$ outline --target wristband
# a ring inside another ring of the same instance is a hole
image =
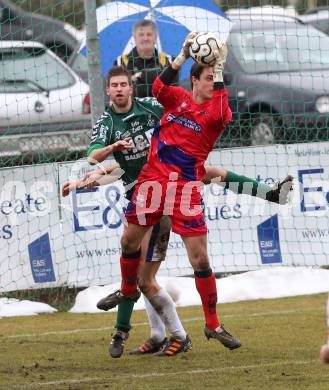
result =
[[[160,75],[160,79],[164,84],[171,85],[174,81],[176,78],[179,71],[174,69],[173,69],[171,65],[170,65],[164,69]]]

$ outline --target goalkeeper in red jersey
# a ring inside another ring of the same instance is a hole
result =
[[[153,133],[148,162],[141,171],[134,194],[126,212],[128,224],[124,229],[121,241],[122,253],[120,260],[122,276],[121,291],[107,296],[108,307],[114,307],[136,293],[138,268],[141,261],[141,242],[152,226],[158,222],[163,215],[169,215],[172,222],[172,230],[180,235],[186,247],[189,260],[194,270],[196,287],[200,295],[206,322],[204,330],[206,337],[216,339],[229,349],[239,348],[242,344],[224,328],[217,315],[217,293],[215,277],[211,269],[207,252],[207,230],[201,196],[201,181],[205,174],[205,162],[217,139],[231,119],[231,112],[228,102],[228,95],[223,83],[222,73],[228,51],[224,44],[216,54],[216,62],[213,68],[194,64],[191,72],[192,92],[171,85],[178,71],[189,55],[190,40],[188,36],[181,52],[170,66],[166,68],[153,84],[153,94],[164,107],[164,114],[159,124]],[[160,291],[152,294],[147,291],[145,293],[151,304],[162,318],[170,317],[169,309]],[[176,340],[172,339],[161,353],[166,354],[166,350],[171,351]],[[171,334],[173,330],[168,323],[168,329]]]

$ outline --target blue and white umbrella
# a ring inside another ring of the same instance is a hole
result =
[[[134,0],[126,1],[122,0],[109,3],[100,7],[96,11],[97,16],[98,34],[100,43],[102,76],[105,76],[117,58],[124,53],[128,53],[134,45],[134,41],[132,35],[132,28],[136,21],[143,19],[152,19],[157,25],[159,33],[159,38],[157,44],[158,51],[164,51],[171,55],[178,55],[185,37],[191,31],[205,31],[217,33],[221,39],[226,41],[229,33],[231,23],[219,7],[214,4],[212,0]],[[181,73],[181,79],[188,78],[188,66],[184,66]],[[86,45],[85,40],[82,44],[80,52],[85,55],[87,55]]]

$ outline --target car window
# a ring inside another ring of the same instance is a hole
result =
[[[230,38],[230,45],[236,58],[247,73],[256,73],[307,70],[312,70],[329,68],[329,37],[325,34],[310,26],[295,25],[295,27],[290,27],[283,30],[266,29],[262,31],[232,32]]]
[[[0,49],[0,92],[28,92],[42,90],[53,90],[68,87],[74,83],[74,79],[70,72],[59,62],[55,58],[48,54],[46,50],[42,48],[4,48]]]
[[[88,72],[88,62],[87,57],[79,53],[77,53],[71,65],[72,69],[78,73],[82,71],[84,72]]]
[[[29,80],[9,79],[3,79],[5,80],[0,80],[0,92],[5,93],[9,93],[13,92],[17,93],[22,92],[39,92],[45,90],[45,89],[40,86],[36,83],[33,82]]]
[[[316,28],[319,30],[320,30],[328,35],[329,33],[329,18],[326,20],[321,20],[317,21],[314,23],[312,22],[311,24]]]

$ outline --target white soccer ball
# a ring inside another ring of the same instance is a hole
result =
[[[209,32],[199,32],[193,39],[189,49],[191,58],[198,63],[206,65],[213,66],[216,60],[214,53],[215,50],[220,50],[222,44],[216,34]]]

